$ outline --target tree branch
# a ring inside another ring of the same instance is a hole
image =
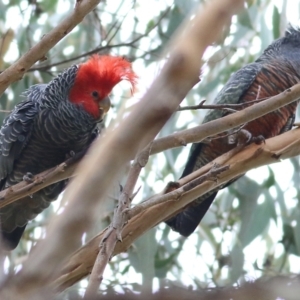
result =
[[[300,154],[300,128],[298,128],[267,140],[265,144],[258,145],[254,144],[249,145],[233,156],[229,153],[224,154],[209,164],[203,167],[205,169],[198,170],[198,175],[209,169],[214,165],[222,166],[225,165],[230,167],[218,175],[218,181],[206,181],[196,187],[182,194],[172,191],[173,198],[166,195],[161,197],[169,197],[168,201],[154,206],[150,205],[147,209],[141,211],[128,222],[123,230],[122,239],[122,243],[117,243],[114,255],[126,251],[133,242],[145,232],[159,223],[167,219],[196,198],[232,179],[241,175],[254,168],[269,164],[278,162],[282,159],[290,158]],[[54,286],[60,290],[67,288],[88,275],[94,263],[98,249],[99,241],[104,237],[102,232],[73,254],[64,267],[62,273],[54,283]],[[196,177],[194,172],[187,177],[181,179],[183,184],[189,182]]]
[[[150,155],[152,155],[169,149],[182,146],[191,143],[199,142],[212,136],[213,136],[251,121],[268,113],[297,100],[300,96],[300,84],[297,84],[289,89],[260,103],[254,104],[254,105],[243,110],[213,121],[211,121],[196,127],[178,132],[168,136],[154,140],[151,144],[151,148]],[[0,192],[0,200],[1,198],[0,208],[4,207],[13,202],[14,202],[23,197],[31,194],[53,183],[63,180],[72,176],[77,164],[71,164],[70,162],[66,162],[58,166],[36,175],[31,183],[23,181],[7,189]]]
[[[172,200],[173,201],[180,199],[183,195],[185,193],[189,191],[197,186],[202,183],[209,180],[217,180],[217,176],[223,172],[229,169],[229,166],[227,165],[219,167],[214,164],[205,174],[202,169],[202,173],[199,177],[196,172],[192,173],[193,179],[188,181],[186,177],[182,178],[181,182],[171,182],[168,186],[165,193],[156,195],[145,201],[128,210],[129,218],[132,218],[140,213],[154,206],[164,202]],[[183,185],[182,182],[187,181],[187,183]]]
[[[146,164],[148,160],[150,151],[150,147],[147,147],[145,150],[138,154],[135,160],[131,166],[127,179],[126,183],[119,198],[119,202],[117,207],[115,210],[113,220],[109,227],[108,227],[104,236],[100,243],[99,247],[100,249],[97,256],[96,261],[93,267],[88,286],[85,293],[84,299],[88,299],[96,295],[103,278],[103,274],[106,266],[111,258],[116,245],[118,241],[121,241],[122,233],[124,226],[128,221],[130,217],[128,213],[128,210],[132,201],[136,194],[133,191],[139,176],[142,169]]]
[[[199,79],[199,72],[201,64],[201,58],[207,46],[217,39],[222,28],[230,19],[233,13],[243,4],[243,0],[225,0],[221,2],[216,0],[206,5],[205,10],[196,14],[192,21],[188,20],[173,42],[170,57],[157,79],[153,83],[147,93],[133,109],[129,116],[121,120],[117,129],[108,131],[105,137],[95,142],[88,156],[79,164],[77,177],[71,182],[64,195],[64,199],[68,204],[63,214],[56,217],[48,230],[47,238],[38,243],[20,271],[3,286],[0,295],[10,288],[15,291],[16,298],[20,299],[34,295],[39,287],[47,287],[60,268],[65,257],[75,250],[82,235],[91,225],[96,217],[96,205],[99,200],[103,201],[109,188],[115,177],[126,164],[133,157],[154,138],[188,92]],[[212,29],[207,31],[207,27]]]
[[[233,104],[229,103],[220,104],[216,103],[216,104],[205,105],[206,100],[202,100],[198,105],[185,106],[181,106],[176,110],[179,111],[193,110],[204,109],[213,109],[226,110],[235,111],[238,109],[242,109],[249,106],[253,105],[254,103],[258,103],[265,100],[271,98],[269,97],[267,98],[262,98],[246,102]]]
[[[55,28],[48,33],[44,35],[40,42],[33,47],[26,53],[15,63],[5,70],[0,74],[0,97],[2,94],[10,84],[18,80],[22,79],[25,72],[35,63],[39,60],[43,59],[48,51],[52,48],[63,38],[77,26],[89,12],[90,12],[99,4],[100,0],[78,0],[74,9],[71,14],[67,17]]]
[[[115,44],[111,45],[110,43],[112,39],[109,41],[107,45],[98,47],[92,50],[65,60],[50,64],[47,65],[34,67],[27,70],[27,72],[40,71],[44,71],[56,66],[63,64],[69,63],[75,61],[79,59],[96,53],[103,52],[110,50],[114,48],[127,47],[131,47],[137,42],[143,38],[147,36],[159,25],[163,18],[167,15],[171,8],[167,8],[165,12],[160,16],[155,24],[145,32],[146,33],[141,34],[134,39],[128,42],[124,43]]]
[[[174,133],[174,134],[155,140],[152,146],[151,154],[159,153],[168,149],[182,146],[187,144],[187,142],[200,142],[206,138],[239,126],[245,123],[247,123],[268,113],[295,101],[299,100],[300,96],[300,83],[299,83],[279,94],[245,109],[218,119],[205,123],[200,126]]]
[[[87,153],[87,149],[84,150],[77,153],[72,157],[68,159],[64,162],[57,166],[40,173],[34,176],[32,180],[24,180],[21,182],[4,190],[0,191],[0,209],[24,197],[32,194],[40,190],[45,187],[57,182],[70,178],[74,173],[79,161]]]

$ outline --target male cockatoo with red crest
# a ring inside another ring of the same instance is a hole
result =
[[[9,116],[4,121],[0,133],[0,188],[5,189],[23,180],[26,174],[37,174],[63,162],[70,153],[77,153],[87,148],[98,134],[97,125],[110,108],[110,102],[109,95],[116,84],[123,80],[129,81],[134,89],[137,78],[128,61],[120,57],[94,55],[86,62],[79,65],[74,65],[67,69],[47,84],[38,84],[31,87],[24,94],[26,98],[16,106]],[[49,206],[51,201],[55,200],[65,187],[67,181],[62,181],[51,185],[31,195],[0,209],[0,218],[3,246],[9,250],[17,246],[27,223]]]

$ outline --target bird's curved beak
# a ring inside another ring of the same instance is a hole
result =
[[[109,97],[108,96],[104,98],[100,101],[99,102],[99,110],[101,114],[102,115],[106,114],[109,110],[111,106],[111,102]]]

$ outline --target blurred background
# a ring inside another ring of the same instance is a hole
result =
[[[300,272],[300,208],[299,204],[300,162],[297,157],[274,165],[253,170],[226,189],[221,192],[198,228],[189,238],[183,238],[162,224],[151,230],[132,245],[128,252],[114,257],[105,272],[101,289],[137,292],[144,290],[153,290],[167,286],[188,287],[202,289],[240,284],[266,276],[295,274]],[[23,79],[11,85],[0,98],[0,122],[21,99],[20,95],[32,84],[48,82],[66,67],[84,61],[93,53],[121,55],[133,62],[133,67],[139,78],[138,91],[132,98],[128,84],[122,83],[115,89],[112,97],[113,107],[106,121],[107,126],[119,115],[126,117],[134,103],[145,93],[162,66],[168,54],[168,41],[181,22],[187,17],[191,18],[198,5],[207,1],[185,0],[156,0],[150,1],[117,0],[101,2],[93,12],[63,40],[50,51],[44,61],[40,61],[27,72]],[[199,104],[204,99],[210,104],[232,73],[251,62],[275,39],[283,35],[289,23],[298,26],[300,7],[300,0],[247,0],[244,11],[232,19],[219,41],[206,50],[200,81],[182,102],[182,106]],[[68,15],[75,5],[75,1],[57,0],[48,1],[24,0],[0,0],[0,72],[14,62]],[[141,188],[133,203],[141,201],[163,190],[166,184],[179,178],[187,159],[190,145],[153,155],[144,169],[137,185]],[[36,241],[45,236],[45,228],[51,215],[62,212],[65,204],[58,200],[28,225],[23,239],[17,249],[0,262],[1,274],[20,270],[22,262]],[[162,130],[159,137],[201,124],[206,110],[190,110],[175,113]],[[118,186],[124,182],[127,174],[121,174],[115,188],[111,193],[106,210],[99,212],[99,221],[92,230],[82,237],[83,244],[109,224],[118,194]],[[63,294],[64,299],[82,294],[87,284],[85,279]]]

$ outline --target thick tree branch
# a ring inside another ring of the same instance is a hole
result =
[[[67,17],[55,28],[47,34],[44,35],[40,42],[33,47],[26,53],[15,63],[5,70],[0,74],[0,97],[2,94],[10,84],[18,80],[22,79],[25,72],[35,63],[39,60],[42,60],[50,49],[52,48],[63,38],[75,27],[81,22],[86,15],[90,12],[99,4],[100,0],[78,0],[74,9],[71,14]]]
[[[134,108],[128,117],[121,120],[118,128],[107,133],[104,139],[98,140],[93,146],[88,156],[78,166],[78,175],[71,183],[64,194],[64,198],[68,205],[62,215],[57,216],[49,228],[47,238],[38,243],[18,274],[5,283],[0,293],[4,294],[7,289],[15,290],[16,298],[21,299],[29,298],[36,294],[38,287],[43,288],[49,284],[60,268],[64,258],[75,250],[82,235],[92,224],[96,216],[97,201],[104,199],[109,188],[115,177],[125,165],[132,158],[154,138],[188,92],[199,79],[199,72],[201,65],[201,58],[207,46],[217,39],[222,28],[230,19],[232,15],[242,4],[243,0],[225,0],[221,2],[216,0],[209,3],[203,12],[197,13],[192,21],[187,22],[173,43],[170,57],[157,79],[153,83],[148,92]],[[211,28],[208,32],[207,27]]]
[[[32,194],[38,191],[43,188],[52,184],[69,178],[73,175],[79,161],[87,151],[83,151],[78,153],[73,157],[69,159],[57,166],[40,173],[34,176],[31,181],[25,180],[0,192],[0,209],[24,197]]]
[[[169,218],[183,207],[208,191],[213,189],[234,178],[254,168],[273,163],[278,162],[282,159],[290,158],[300,154],[300,128],[297,128],[281,135],[267,140],[265,144],[258,145],[254,144],[250,145],[233,156],[229,152],[219,157],[208,165],[203,167],[204,169],[198,170],[198,175],[212,168],[214,164],[221,165],[226,165],[230,167],[218,175],[218,181],[206,181],[195,188],[191,189],[184,193],[173,191],[173,199],[167,195],[161,195],[161,197],[168,197],[169,201],[149,207],[132,218],[124,228],[122,236],[122,243],[118,243],[113,255],[126,251],[133,242],[145,232],[162,221]],[[61,275],[54,283],[56,288],[63,290],[88,275],[94,263],[97,253],[99,243],[103,237],[103,231],[80,249],[75,252],[65,266]],[[193,172],[189,178],[182,178],[181,184],[185,184],[197,177]]]
[[[223,172],[229,169],[229,165],[226,165],[219,167],[215,165],[207,169],[206,172],[201,168],[201,175],[199,176],[199,172],[192,172],[193,178],[189,180],[185,177],[179,182],[170,182],[166,189],[166,193],[156,195],[130,209],[127,214],[132,218],[140,213],[141,213],[147,209],[152,207],[158,204],[163,203],[170,200],[175,201],[181,198],[183,194],[191,190],[202,183],[209,180],[217,180],[217,176]],[[181,182],[187,182],[184,184]]]
[[[140,153],[139,153],[131,166],[126,182],[119,198],[119,202],[117,207],[115,210],[113,219],[104,236],[100,243],[99,247],[100,249],[98,253],[96,261],[93,267],[88,286],[85,293],[84,299],[88,299],[91,297],[96,295],[103,278],[103,274],[106,266],[111,258],[117,242],[121,241],[123,226],[128,222],[129,216],[127,212],[130,207],[131,202],[136,194],[133,192],[141,170],[147,163],[149,157],[150,147],[149,147]]]
[[[196,127],[175,133],[166,137],[155,140],[152,146],[151,153],[152,154],[158,153],[168,149],[182,146],[187,144],[187,142],[199,142],[208,137],[216,135],[216,132],[220,133],[239,126],[243,124],[251,121],[268,113],[295,101],[300,99],[300,83],[299,83],[279,94],[261,102],[237,112],[226,116],[222,118],[211,121]]]
[[[211,121],[196,127],[178,132],[168,136],[154,140],[151,144],[151,148],[150,155],[151,155],[173,148],[182,146],[191,143],[198,142],[225,131],[236,127],[255,119],[299,99],[300,95],[300,84],[297,84],[289,89],[275,96],[254,105],[243,110],[213,121]],[[77,165],[78,164],[70,164],[70,162],[66,162],[52,169],[50,169],[35,176],[33,182],[29,183],[25,181],[19,183],[14,186],[0,192],[0,200],[1,198],[0,208],[1,208],[23,197],[31,194],[53,183],[70,177],[73,173]]]

